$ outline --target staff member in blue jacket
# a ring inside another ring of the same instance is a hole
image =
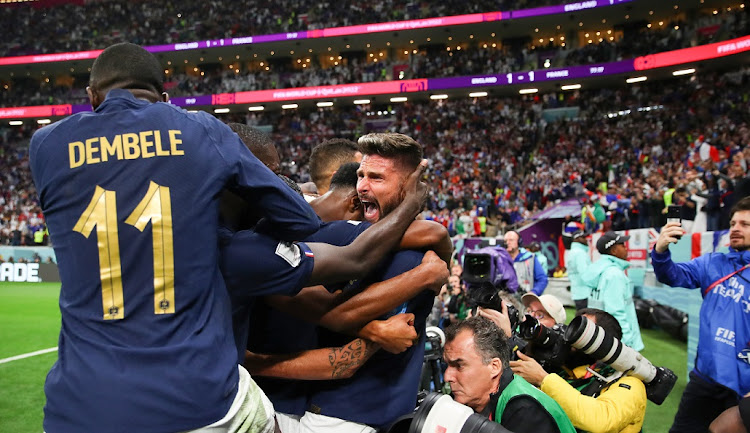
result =
[[[740,397],[750,392],[750,297],[746,288],[750,289],[750,236],[750,197],[739,201],[731,210],[730,231],[730,251],[726,253],[709,253],[685,263],[673,263],[668,247],[670,243],[676,243],[685,232],[677,222],[668,223],[664,226],[651,254],[655,274],[659,281],[672,287],[700,288],[704,299],[701,307],[699,339],[696,360],[670,432],[706,432],[712,420],[728,408],[737,405]]]

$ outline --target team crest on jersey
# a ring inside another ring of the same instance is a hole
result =
[[[275,254],[285,260],[290,266],[295,267],[299,266],[301,259],[301,254],[300,249],[298,245],[292,242],[282,242],[284,241],[278,243]]]

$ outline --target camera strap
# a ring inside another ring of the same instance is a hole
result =
[[[719,279],[714,282],[704,290],[703,294],[704,298],[713,288],[735,275],[741,272],[750,267],[750,263],[749,263]]]

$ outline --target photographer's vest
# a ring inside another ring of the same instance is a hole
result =
[[[499,397],[495,411],[495,421],[501,423],[503,413],[508,402],[513,398],[520,395],[526,395],[531,397],[541,404],[544,408],[554,419],[561,433],[577,433],[568,417],[557,402],[519,376],[514,375],[513,379],[505,388]]]

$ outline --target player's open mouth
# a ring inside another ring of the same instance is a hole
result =
[[[368,202],[362,202],[364,210],[364,216],[366,220],[371,221],[377,221],[379,214],[379,210],[378,206],[374,203]]]

